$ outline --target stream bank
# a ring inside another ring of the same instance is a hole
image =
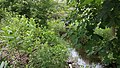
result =
[[[78,54],[76,50],[72,48],[68,48],[68,49],[70,53],[68,60],[68,62],[72,62],[72,68],[103,68],[101,64],[100,66],[100,63],[94,64],[96,63],[91,63],[90,65],[89,60],[83,60]]]

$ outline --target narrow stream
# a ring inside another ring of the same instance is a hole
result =
[[[97,64],[93,64],[95,63],[90,64],[86,62],[81,58],[79,56],[75,49],[71,48],[68,49],[70,53],[70,55],[68,59],[69,62],[74,62],[72,64],[72,68],[103,68],[99,63]]]

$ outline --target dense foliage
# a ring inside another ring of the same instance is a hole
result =
[[[70,27],[70,30],[68,32],[68,36],[71,40],[71,41],[78,51],[80,50],[78,49],[81,48],[83,48],[85,52],[88,56],[90,58],[95,58],[93,57],[97,55],[98,59],[100,59],[100,61],[96,60],[92,60],[90,61],[95,61],[103,63],[107,65],[107,66],[111,65],[112,67],[113,68],[119,68],[120,62],[120,56],[119,51],[120,53],[120,46],[119,48],[120,42],[119,34],[120,27],[119,23],[120,19],[120,8],[119,10],[120,5],[120,1],[118,0],[68,0],[68,2],[67,3],[72,7],[76,9],[70,14],[69,18],[71,18],[73,22],[72,23],[76,25],[76,28],[74,29]],[[78,24],[79,23],[77,26],[76,22],[76,20]],[[79,46],[80,47],[78,48],[77,46]]]
[[[24,15],[28,18],[34,18],[37,24],[38,23],[39,23],[41,27],[41,25],[46,25],[47,23],[47,19],[48,19],[52,16],[50,15],[56,11],[57,10],[55,10],[57,2],[55,2],[52,0],[2,0],[0,3],[1,4],[0,7],[1,8],[5,9],[10,12],[15,12],[21,15]]]
[[[110,67],[115,68],[119,68],[120,66],[120,53],[119,55],[120,49],[120,23],[119,25],[120,17],[120,0],[65,0],[66,4],[64,3],[58,3],[57,1],[53,0],[0,0],[0,57],[0,63],[1,63],[0,67],[4,67],[8,66],[10,68],[18,68],[16,67],[23,68],[64,68],[66,67],[66,63],[65,63],[68,57],[68,42],[74,48],[78,51],[82,58],[85,59],[89,60],[89,62],[101,63],[104,66],[108,68]]]
[[[65,64],[67,64],[65,62],[67,57],[66,53],[67,55],[67,49],[63,46],[65,45],[58,45],[51,47],[50,48],[48,44],[45,44],[41,46],[40,49],[37,50],[37,52],[33,52],[31,61],[30,66],[30,68],[33,68],[31,67],[36,68],[65,68]]]
[[[18,62],[19,64],[24,64],[24,62],[26,63],[28,63],[27,58],[29,58],[29,57],[32,53],[35,54],[35,56],[33,55],[32,56],[34,56],[33,58],[34,60],[32,61],[32,64],[34,64],[33,67],[45,67],[43,65],[45,65],[44,63],[47,63],[48,65],[45,66],[49,67],[49,65],[53,65],[52,67],[54,67],[54,65],[53,64],[56,64],[57,67],[57,64],[58,64],[58,67],[60,65],[60,66],[64,67],[65,65],[64,65],[67,57],[67,54],[66,53],[67,53],[67,49],[65,45],[66,45],[64,41],[62,41],[62,39],[58,37],[58,34],[55,33],[54,30],[51,30],[51,29],[47,29],[45,27],[42,27],[40,28],[40,27],[38,27],[36,28],[36,25],[35,22],[33,18],[28,19],[28,18],[25,18],[25,16],[16,16],[14,17],[14,16],[11,17],[10,18],[9,17],[1,20],[1,33],[0,34],[2,35],[0,37],[4,44],[4,45],[1,46],[2,49],[3,47],[6,48],[7,47],[8,49],[7,50],[9,51],[9,53],[11,53],[13,56],[10,55],[6,56],[7,58],[5,58],[5,60],[14,61]],[[28,55],[26,57],[23,58],[26,58],[26,61],[22,61],[22,58],[19,60],[20,57],[19,57],[20,55],[24,55],[25,54]],[[42,58],[43,59],[43,61],[41,60],[41,62],[35,62],[39,60],[39,58]],[[39,64],[39,65],[43,63],[43,65],[42,66],[39,66],[38,65],[36,66],[35,64]],[[17,55],[18,55],[18,58],[15,57],[17,52],[18,53]],[[14,58],[9,58],[9,57],[14,57]],[[49,64],[46,62],[49,61]],[[50,49],[50,52],[49,52],[49,49]],[[13,64],[16,64],[16,63],[13,63]],[[50,63],[53,63],[53,64],[50,64]],[[45,48],[43,48],[45,46]],[[47,57],[45,58],[45,56]],[[53,60],[50,60],[53,59]],[[41,47],[43,47],[41,48]],[[10,49],[10,51],[9,50]],[[36,51],[36,50],[38,50]],[[57,50],[55,51],[55,50]],[[40,54],[38,55],[38,54]],[[53,54],[55,54],[53,55]],[[41,55],[39,56],[39,55]],[[42,56],[42,55],[44,55]],[[54,57],[52,58],[52,57]],[[32,58],[31,59],[32,60]],[[63,59],[63,58],[65,58]],[[47,45],[47,46],[46,46]],[[53,52],[53,53],[52,53]],[[35,58],[36,57],[36,58]],[[30,61],[30,60],[29,60]],[[11,63],[12,64],[12,63]],[[18,65],[18,64],[17,65]],[[35,65],[35,66],[34,65]]]
[[[53,16],[52,18],[52,13],[57,11],[55,10],[57,2],[50,0],[35,0],[37,1],[31,0],[25,0],[27,1],[21,0],[4,0],[0,1],[0,56],[1,68],[3,67],[16,68],[45,68],[47,67],[52,68],[56,67],[59,68],[63,67],[62,68],[66,67],[66,61],[68,56],[67,46],[66,42],[61,38],[59,36],[59,32],[58,32],[54,29],[61,29],[63,28],[62,25],[56,21]],[[54,23],[59,25],[60,24],[61,26],[59,27],[54,28],[53,25],[50,24],[50,22]],[[49,19],[54,19],[52,20]],[[5,64],[4,62],[5,60]]]

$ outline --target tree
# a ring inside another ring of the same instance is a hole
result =
[[[3,0],[1,1],[0,2],[0,8],[6,9],[7,11],[11,12],[15,12],[21,15],[24,15],[28,18],[34,18],[37,24],[38,22],[39,24],[39,26],[44,25],[48,24],[47,23],[47,19],[49,19],[49,17],[53,14],[50,14],[55,12],[55,7],[57,3],[58,2],[56,2],[52,0]]]
[[[120,65],[119,56],[120,49],[119,45],[120,39],[119,37],[120,33],[119,34],[120,26],[119,22],[120,20],[120,11],[119,7],[120,5],[120,1],[118,0],[73,0],[68,0],[68,2],[67,2],[70,6],[75,8],[75,9],[71,14],[70,19],[71,17],[73,21],[76,21],[76,19],[79,23],[76,30],[72,30],[77,32],[73,32],[74,36],[70,36],[73,38],[76,37],[78,38],[74,38],[78,40],[72,42],[76,44],[76,45],[80,44],[82,48],[84,48],[86,53],[90,56],[89,57],[93,55],[97,55],[101,60],[102,63],[109,65],[111,64],[112,66],[114,68],[115,68],[115,65],[112,65],[113,63]],[[86,40],[87,40],[84,44],[82,43]],[[78,42],[81,41],[82,39],[82,42]],[[86,36],[86,38],[83,37]],[[117,30],[119,31],[116,31]],[[80,33],[81,32],[83,33]]]

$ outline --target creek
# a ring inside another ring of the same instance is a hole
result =
[[[101,64],[100,66],[100,63],[95,64],[93,63],[90,64],[88,63],[89,59],[88,61],[84,60],[80,57],[75,49],[71,48],[68,49],[70,53],[68,60],[68,62],[74,62],[70,65],[72,65],[72,68],[103,68]]]

